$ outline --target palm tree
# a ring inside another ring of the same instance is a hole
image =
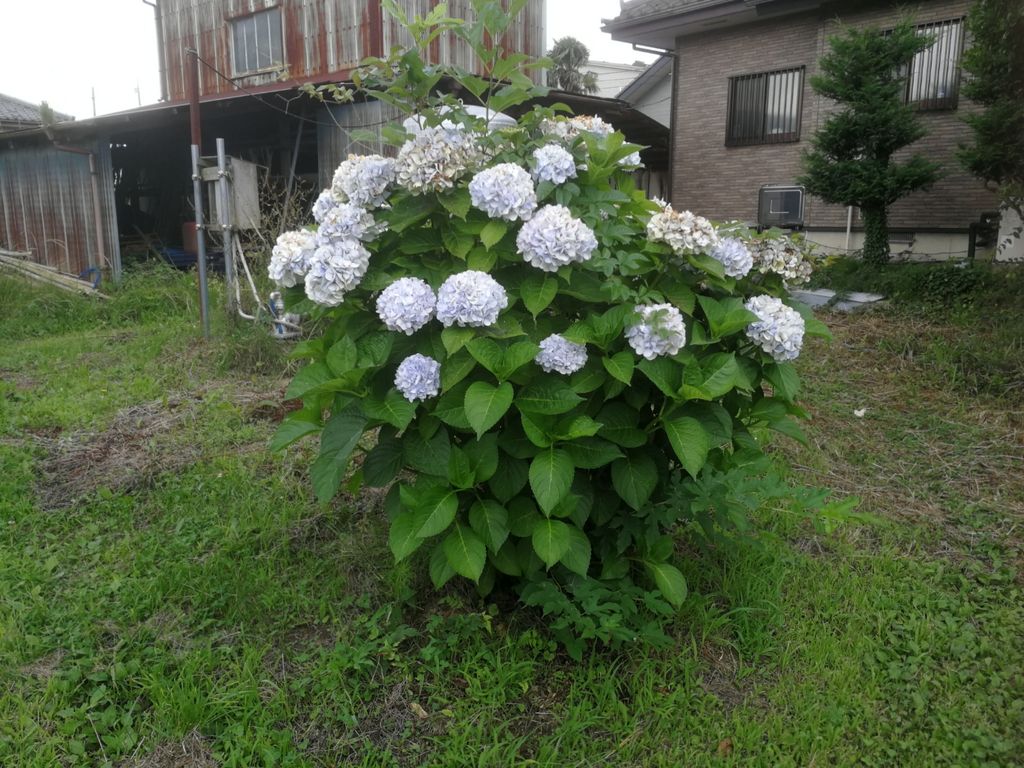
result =
[[[556,40],[548,54],[554,63],[549,71],[549,85],[554,88],[574,93],[593,94],[599,90],[595,73],[582,71],[589,61],[589,51],[585,45],[575,38],[568,36]]]

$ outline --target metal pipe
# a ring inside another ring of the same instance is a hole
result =
[[[192,171],[197,245],[197,262],[200,297],[200,314],[203,338],[210,339],[209,297],[207,277],[206,248],[204,226],[202,182],[199,164],[199,145],[192,143],[191,148]]]
[[[846,231],[845,246],[845,254],[848,255],[850,251],[851,234],[853,214],[853,205],[848,206]]]
[[[188,48],[186,52],[189,61],[188,82],[190,105],[190,127],[191,143],[199,147],[200,153],[202,148],[201,133],[200,108],[200,96],[198,66],[198,52],[194,49]]]
[[[229,315],[234,309],[234,295],[232,291],[235,282],[233,245],[235,237],[233,223],[233,213],[230,189],[230,180],[228,174],[224,138],[216,138],[216,144],[218,171],[217,191],[218,195],[217,211],[221,231],[224,254],[226,293],[226,302]]]
[[[159,66],[160,90],[160,101],[167,101],[168,96],[166,70],[164,50],[163,31],[162,19],[158,2],[155,0],[142,0],[144,3],[153,7],[157,36],[157,47]]]

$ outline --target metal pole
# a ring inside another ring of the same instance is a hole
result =
[[[853,213],[853,206],[848,206],[846,231],[845,246],[845,255],[849,255],[850,247],[852,225]]]
[[[191,144],[192,171],[197,245],[197,261],[200,295],[200,313],[203,336],[206,340],[210,338],[209,296],[207,279],[206,248],[203,219],[203,203],[202,182],[199,163],[199,148],[198,144]]]
[[[224,138],[217,138],[216,143],[218,170],[217,192],[218,196],[218,218],[221,230],[224,255],[226,306],[229,314],[233,314],[235,301],[234,248],[234,238],[233,215],[230,180],[228,176]]]

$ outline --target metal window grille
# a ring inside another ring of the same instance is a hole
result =
[[[233,73],[237,76],[271,69],[283,65],[283,39],[281,13],[280,8],[273,8],[232,20],[232,53]]]
[[[908,72],[905,96],[906,102],[922,110],[936,110],[957,109],[960,75],[960,62],[964,39],[964,27],[962,18],[919,25],[917,34],[930,36],[935,39],[931,46],[915,55]]]
[[[729,78],[729,96],[727,122],[726,146],[734,146],[794,142],[799,140],[802,107],[804,66],[790,69],[733,77]]]

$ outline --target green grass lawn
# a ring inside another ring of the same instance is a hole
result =
[[[728,550],[704,551],[680,533],[691,594],[670,630],[675,642],[669,650],[594,651],[576,664],[545,633],[544,619],[503,596],[487,603],[456,587],[435,594],[420,563],[393,565],[380,498],[366,495],[321,507],[313,500],[306,473],[313,450],[301,444],[276,457],[265,446],[279,418],[285,360],[274,344],[255,332],[218,326],[216,342],[198,342],[190,279],[159,273],[131,281],[102,306],[0,279],[0,687],[0,766],[24,766],[688,766],[1006,766],[1024,763],[1024,601],[1021,594],[1024,432],[1020,387],[975,387],[950,349],[985,350],[1008,335],[975,318],[929,319],[899,311],[854,317],[828,316],[837,338],[808,347],[802,361],[811,448],[776,445],[793,481],[860,495],[875,524],[849,525],[827,535],[784,510],[760,513],[761,534]]]

